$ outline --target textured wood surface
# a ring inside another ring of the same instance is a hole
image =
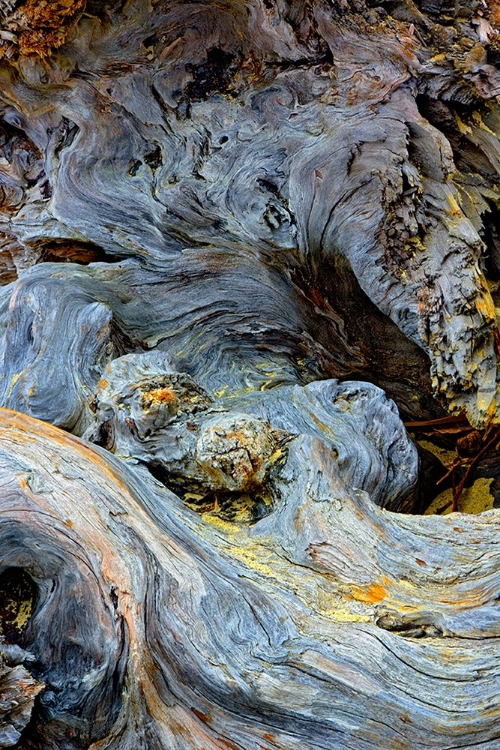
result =
[[[30,572],[40,589],[40,602],[25,634],[47,686],[40,699],[39,722],[24,747],[96,747],[100,748],[209,748],[230,747],[259,748],[494,747],[498,726],[498,513],[440,518],[391,514],[377,508],[366,493],[346,488],[331,452],[318,438],[302,437],[290,446],[288,460],[277,479],[274,511],[254,525],[235,524],[208,513],[187,512],[180,499],[143,472],[51,426],[15,412],[1,412],[1,558]]]
[[[498,512],[441,517],[409,515],[422,500],[418,454],[401,421],[431,421],[448,413],[462,414],[486,436],[499,419],[498,350],[500,111],[500,26],[496,3],[385,3],[265,0],[12,2],[0,3],[0,443],[0,746],[31,750],[231,750],[497,748],[500,737]]]

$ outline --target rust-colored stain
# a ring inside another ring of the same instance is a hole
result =
[[[379,603],[387,597],[387,590],[381,583],[374,582],[366,587],[358,586],[352,586],[352,597],[358,601],[369,603]]]
[[[200,711],[194,707],[191,707],[191,709],[192,713],[204,723],[209,723],[213,720],[212,719],[211,715]]]
[[[487,0],[486,3],[489,9],[490,13],[490,22],[496,26],[500,28],[500,4],[499,0]]]
[[[218,747],[222,750],[240,750],[240,748],[230,741],[220,738],[217,741],[217,747]]]
[[[316,287],[311,285],[309,288],[309,294],[311,299],[316,306],[321,309],[325,309],[329,307],[323,295]]]
[[[23,55],[30,55],[34,54],[44,57],[48,55],[52,49],[61,47],[66,41],[71,27],[78,19],[85,8],[86,0],[25,0],[8,19],[12,30],[17,36],[18,51]],[[0,45],[0,58],[4,50],[4,45]]]
[[[151,407],[153,405],[174,405],[178,403],[178,397],[174,390],[170,388],[164,387],[150,390],[144,393],[142,401],[145,408]]]
[[[426,562],[425,561],[418,558],[415,558],[416,561],[419,566],[426,566]]]

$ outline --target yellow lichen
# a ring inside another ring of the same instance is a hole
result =
[[[350,587],[331,582],[325,583],[324,579],[313,570],[305,568],[300,569],[300,586],[297,580],[297,570],[291,575],[289,561],[275,551],[273,539],[264,539],[257,541],[248,538],[245,530],[233,523],[229,523],[210,513],[206,513],[201,517],[209,526],[224,535],[229,545],[223,549],[226,555],[241,563],[249,569],[267,577],[279,581],[281,586],[290,590],[304,605],[313,610],[319,615],[340,622],[369,622],[372,618],[372,610],[364,607],[369,601],[355,598]],[[374,588],[371,595],[378,601],[381,590]],[[307,596],[301,596],[300,591],[307,592]]]
[[[33,611],[35,600],[35,588],[33,582],[23,570],[15,568],[5,570],[0,579],[0,634],[14,643],[25,629]]]

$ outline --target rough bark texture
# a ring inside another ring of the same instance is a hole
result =
[[[500,418],[496,303],[500,269],[500,105],[500,9],[495,3],[394,0],[376,6],[362,0],[237,0],[193,2],[3,0],[0,9],[0,419],[0,746],[31,750],[258,750],[498,747],[500,711],[498,510],[478,516],[417,517],[419,458],[401,420],[430,421],[450,413],[465,415],[485,446]]]

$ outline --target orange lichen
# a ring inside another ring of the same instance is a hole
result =
[[[24,56],[34,54],[44,57],[48,55],[52,49],[59,48],[66,42],[70,28],[80,15],[86,4],[86,0],[27,0],[16,9],[7,20],[6,29],[14,35],[19,53]],[[6,44],[1,44],[0,49],[0,58],[6,52]]]
[[[170,388],[164,387],[150,390],[144,393],[142,402],[144,407],[148,408],[154,405],[176,405],[178,402],[178,397],[175,391]]]
[[[381,583],[374,582],[365,587],[359,586],[352,586],[352,597],[358,601],[372,604],[379,603],[387,597],[387,592],[385,588]]]

